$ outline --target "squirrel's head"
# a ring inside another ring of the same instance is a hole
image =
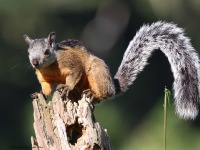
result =
[[[37,39],[31,39],[29,36],[25,35],[24,36],[25,41],[29,44],[28,52],[29,58],[31,65],[35,68],[42,68],[46,67],[50,65],[54,62],[55,62],[56,58],[55,49],[56,45],[55,42],[56,34],[53,32],[51,32],[47,38]]]

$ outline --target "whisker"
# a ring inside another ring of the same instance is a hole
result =
[[[29,64],[26,70],[27,72],[30,68],[31,70],[32,68],[31,64]]]
[[[24,64],[21,63],[16,65],[15,65],[11,67],[10,66],[10,70],[12,70],[18,68]]]

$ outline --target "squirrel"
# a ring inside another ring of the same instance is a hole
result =
[[[51,92],[54,84],[59,84],[58,89],[63,88],[62,95],[77,89],[80,93],[83,92],[93,95],[94,101],[100,102],[107,98],[112,97],[126,91],[146,65],[149,57],[150,57],[154,50],[161,50],[165,55],[169,61],[174,78],[173,89],[176,112],[180,118],[187,119],[195,119],[199,111],[200,76],[200,63],[198,55],[194,48],[192,46],[189,38],[184,35],[184,30],[173,23],[168,23],[161,20],[150,25],[143,25],[130,42],[124,54],[123,59],[113,80],[112,78],[109,69],[103,60],[93,55],[83,43],[77,40],[68,39],[59,43],[55,43],[56,34],[52,31],[47,38],[37,39],[32,39],[26,35],[24,35],[25,40],[29,45],[28,51],[30,63],[36,70],[36,74],[42,88],[43,93],[48,96]]]
[[[83,91],[87,94],[92,94],[96,102],[100,101],[107,98],[107,97],[111,97],[115,95],[115,90],[113,82],[109,71],[107,66],[104,61],[97,57],[92,54],[84,44],[80,41],[71,39],[65,40],[59,43],[55,43],[55,38],[56,36],[54,32],[51,32],[47,38],[39,39],[32,40],[31,38],[26,35],[24,35],[26,41],[29,45],[28,53],[30,62],[36,70],[36,74],[39,81],[41,85],[43,94],[47,96],[51,94],[54,84],[59,84],[58,88],[63,90],[61,95],[62,97],[65,93],[69,94],[69,91],[76,90],[80,93]]]

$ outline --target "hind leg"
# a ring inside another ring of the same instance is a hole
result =
[[[114,85],[109,71],[108,68],[104,62],[104,61],[98,58],[95,58],[91,63],[91,65],[88,72],[87,71],[89,85],[90,87],[91,92],[92,92],[95,99],[95,100],[100,101],[104,100],[105,99],[114,95],[115,93]]]

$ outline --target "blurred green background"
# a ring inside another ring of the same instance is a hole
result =
[[[32,101],[29,95],[36,91],[40,91],[40,86],[30,65],[27,55],[27,50],[28,46],[23,39],[23,34],[26,34],[33,38],[47,37],[51,31],[56,31],[58,42],[68,38],[72,38],[79,39],[85,43],[92,49],[94,54],[105,60],[109,67],[113,77],[121,61],[124,52],[129,42],[133,37],[138,29],[145,23],[151,23],[160,20],[164,20],[175,23],[186,30],[186,34],[191,38],[192,43],[196,50],[200,50],[200,0],[94,0],[10,0],[0,0],[0,94],[0,115],[1,119],[0,126],[0,149],[4,150],[18,148],[31,149],[30,137],[34,135],[33,126],[33,116]],[[158,150],[162,149],[163,126],[163,103],[164,87],[172,88],[173,78],[168,61],[162,53],[158,51],[149,59],[149,64],[127,92],[119,97],[102,103],[96,106],[95,114],[97,119],[103,127],[107,129],[114,149],[119,150]],[[168,115],[167,146],[170,150],[200,150],[200,121],[199,117],[194,121],[185,121],[180,119],[176,116],[172,100]]]

